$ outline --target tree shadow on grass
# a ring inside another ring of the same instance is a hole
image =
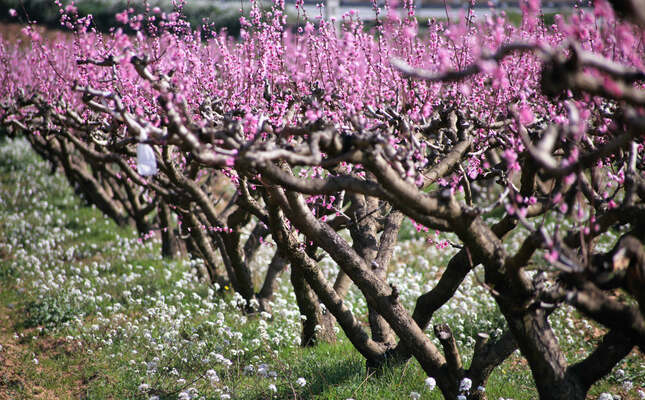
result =
[[[278,387],[277,394],[266,390],[244,398],[256,400],[273,399],[302,399],[325,398],[335,398],[332,388],[337,386],[346,388],[350,386],[359,387],[366,377],[365,362],[351,347],[344,343],[335,344],[321,344],[313,348],[305,349],[298,349],[288,357],[291,361],[284,360],[290,367],[285,371],[291,386],[284,381],[275,382]],[[298,378],[305,378],[306,384],[303,388],[296,383]]]
[[[362,382],[366,377],[365,363],[364,360],[354,358],[343,360],[337,360],[318,369],[318,373],[310,378],[308,390],[303,394],[303,398],[312,398],[325,392],[332,386],[340,385],[349,381],[353,381]]]

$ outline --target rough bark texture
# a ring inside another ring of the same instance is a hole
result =
[[[333,330],[333,321],[327,314],[323,314],[320,304],[317,297],[305,279],[303,270],[296,264],[291,270],[291,282],[293,286],[301,316],[302,331],[301,338],[301,346],[312,346],[321,341],[334,343],[336,340],[336,336]]]
[[[168,205],[165,201],[161,201],[159,205],[158,212],[161,231],[162,243],[162,255],[163,257],[172,259],[177,257],[182,253],[179,240],[171,223],[172,219],[170,209]]]
[[[288,265],[288,260],[280,256],[278,252],[276,251],[267,270],[263,285],[257,295],[257,299],[260,305],[260,311],[272,312],[270,304],[277,287],[277,280],[280,275]]]

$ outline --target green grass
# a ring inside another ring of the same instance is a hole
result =
[[[206,399],[218,399],[225,393],[236,399],[406,399],[415,391],[424,399],[441,399],[440,392],[424,390],[425,374],[414,359],[401,366],[387,368],[378,376],[366,376],[365,362],[341,332],[337,344],[321,344],[312,348],[299,348],[299,313],[285,275],[275,302],[273,316],[242,315],[236,295],[197,281],[191,271],[193,265],[189,260],[168,261],[160,258],[159,242],[139,243],[132,229],[119,227],[80,201],[59,174],[50,175],[47,164],[37,159],[24,142],[0,142],[0,316],[8,315],[7,324],[0,320],[0,344],[12,368],[0,372],[0,398],[6,393],[17,398],[147,399],[154,395],[164,399],[177,399],[182,391],[193,389]],[[454,250],[438,251],[410,223],[404,227],[390,278],[401,291],[401,300],[411,308],[418,294],[432,287]],[[448,323],[453,329],[468,364],[474,336],[478,331],[493,332],[504,328],[504,320],[484,289],[469,277],[454,299],[436,313],[434,323]],[[529,370],[518,352],[492,373],[486,389],[490,398],[533,399],[537,397]],[[571,361],[581,357],[599,337],[590,338],[595,326],[584,326],[577,316],[565,310],[555,313],[551,320]],[[626,379],[642,385],[643,357],[633,354],[620,364],[626,375],[608,377],[591,390],[594,396],[604,391],[621,394],[625,398],[635,398],[635,390],[627,393],[619,387]],[[359,318],[366,319],[365,301],[354,288],[346,297]],[[268,262],[270,248],[259,255],[258,267]],[[209,381],[209,369],[217,372],[218,380]],[[324,268],[333,268],[327,259]],[[304,377],[304,387],[297,381]]]

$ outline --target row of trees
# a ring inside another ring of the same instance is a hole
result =
[[[215,32],[208,42],[189,28],[179,13],[165,14],[149,7],[142,15],[125,10],[117,19],[137,33],[127,36],[120,27],[107,36],[93,32],[91,18],[78,16],[74,5],[61,6],[62,20],[75,29],[54,41],[43,41],[35,26],[26,25],[26,42],[2,42],[0,49],[0,116],[5,135],[24,135],[38,153],[63,172],[79,194],[121,225],[134,225],[142,237],[161,235],[165,257],[187,252],[203,260],[209,281],[229,285],[247,301],[246,311],[269,310],[277,278],[290,264],[291,281],[303,319],[302,345],[335,340],[333,326],[337,323],[372,370],[415,358],[448,398],[483,399],[488,375],[518,348],[529,363],[541,399],[584,399],[589,388],[636,347],[645,351],[645,217],[643,53],[640,26],[617,19],[608,3],[598,0],[592,12],[580,11],[548,28],[541,23],[536,2],[523,3],[523,25],[515,28],[501,16],[432,23],[419,35],[412,4],[404,18],[388,7],[371,32],[351,14],[343,16],[341,28],[299,12],[300,27],[294,32],[285,24],[284,5],[277,2],[268,14],[254,6],[249,19],[243,18],[240,42]],[[387,277],[401,224],[408,217],[420,231],[454,233],[459,251],[450,259],[437,285],[417,299],[415,309],[407,311]],[[469,366],[464,365],[459,348],[448,325],[434,325],[441,349],[425,333],[436,310],[450,299],[470,272],[482,265],[485,285],[508,323],[507,331],[493,338],[486,331],[478,334]],[[605,327],[607,332],[592,352],[576,363],[568,363],[547,317],[566,304]],[[250,263],[260,246],[268,240],[276,249],[261,287],[254,287]],[[357,286],[369,305],[368,329],[342,300],[352,284]],[[338,265],[337,275],[331,281],[318,264],[326,256]],[[521,237],[519,248],[510,244],[508,236]],[[640,24],[639,13],[629,13]]]

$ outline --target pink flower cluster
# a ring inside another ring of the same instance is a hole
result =
[[[568,21],[559,16],[553,26],[544,26],[539,19],[539,1],[528,0],[521,3],[525,18],[520,26],[511,25],[502,13],[478,19],[469,14],[453,22],[430,21],[426,26],[419,26],[412,5],[408,4],[407,14],[402,18],[389,6],[385,17],[378,15],[376,27],[370,30],[352,13],[344,14],[339,28],[322,18],[311,18],[299,7],[300,28],[293,30],[287,25],[284,4],[277,1],[268,13],[254,3],[248,18],[241,18],[242,28],[239,40],[226,34],[191,30],[179,12],[165,14],[156,8],[138,16],[131,8],[117,14],[117,20],[136,32],[133,36],[116,26],[109,35],[94,32],[90,18],[78,16],[75,5],[59,5],[64,25],[74,29],[74,35],[60,33],[56,40],[43,40],[35,27],[28,24],[22,31],[28,39],[24,44],[0,40],[0,100],[7,101],[38,95],[54,104],[71,108],[84,118],[106,118],[105,124],[124,124],[108,115],[99,115],[82,101],[82,94],[73,90],[74,85],[111,93],[119,93],[125,109],[155,127],[166,124],[156,90],[150,82],[141,78],[130,59],[149,59],[149,70],[169,76],[176,95],[168,100],[192,112],[192,124],[209,125],[200,110],[206,104],[238,119],[249,141],[258,133],[258,121],[263,120],[277,131],[288,126],[302,126],[323,121],[350,135],[357,120],[365,129],[383,123],[371,110],[394,110],[420,126],[431,121],[435,114],[456,109],[480,122],[471,157],[466,168],[468,177],[472,179],[494,168],[480,156],[490,146],[501,148],[507,171],[521,170],[517,157],[524,149],[517,124],[524,126],[546,122],[568,123],[563,102],[545,98],[541,93],[539,80],[542,63],[536,55],[528,53],[513,54],[500,61],[480,60],[480,55],[492,53],[502,45],[514,42],[534,43],[555,48],[568,39],[575,39],[582,48],[637,68],[643,69],[643,34],[628,23],[617,21],[604,0],[597,1],[593,11],[576,10]],[[394,56],[413,66],[437,72],[462,69],[477,62],[483,72],[453,84],[412,80],[399,73],[389,62]],[[571,100],[578,110],[577,131],[581,132],[604,102],[589,95]],[[503,137],[485,126],[508,118],[510,105],[515,105],[519,121],[508,125]],[[440,182],[450,187],[452,193],[462,190],[464,176],[456,174]],[[235,157],[230,156],[224,174],[236,182]],[[108,59],[119,61],[112,68],[78,61]],[[402,131],[394,130],[390,141],[395,149]],[[414,159],[424,161],[426,154],[418,151]],[[602,143],[602,136],[592,136],[589,141]]]

